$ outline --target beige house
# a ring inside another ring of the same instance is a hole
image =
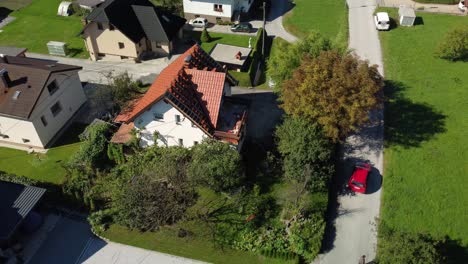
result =
[[[85,26],[81,33],[88,51],[92,60],[96,60],[106,58],[119,60],[124,59],[132,59],[139,60],[145,55],[168,56],[173,51],[174,40],[182,35],[182,28],[187,20],[160,10],[147,0],[108,0],[92,11],[84,20]]]
[[[0,141],[3,146],[20,147],[28,147],[38,149],[47,148],[52,140],[60,133],[62,129],[77,112],[86,101],[78,73],[81,67],[61,64],[43,60],[20,57],[2,56],[0,60]]]

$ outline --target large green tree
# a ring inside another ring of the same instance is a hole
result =
[[[331,161],[334,149],[333,145],[329,139],[324,137],[320,126],[302,118],[286,117],[283,123],[277,128],[276,134],[278,138],[278,150],[284,158],[283,167],[286,179],[292,182],[300,183],[305,187],[302,193],[308,189],[324,189],[329,179],[334,171],[334,167]]]
[[[334,141],[342,139],[351,132],[355,131],[361,126],[369,121],[369,112],[379,106],[380,93],[383,86],[383,78],[379,73],[376,66],[371,66],[366,62],[360,60],[349,54],[343,55],[340,51],[323,51],[317,58],[310,58],[306,57],[301,65],[293,74],[293,78],[285,82],[281,96],[282,106],[285,112],[295,117],[319,123],[323,128],[324,134]]]
[[[448,32],[443,41],[439,44],[437,52],[436,52],[438,56],[444,59],[455,61],[460,60],[468,60],[468,27],[464,26],[459,26]]]
[[[192,152],[192,160],[188,168],[188,174],[192,181],[200,185],[208,187],[216,191],[228,191],[239,186],[244,177],[243,167],[239,153],[228,144],[214,140],[209,140],[193,147]]]
[[[318,33],[314,32],[309,35],[295,44],[291,44],[285,41],[277,41],[273,47],[268,63],[268,75],[274,83],[274,91],[281,94],[282,83],[286,80],[290,79],[295,69],[300,66],[302,60],[305,57],[316,58],[323,50],[330,50],[332,47],[332,42]]]

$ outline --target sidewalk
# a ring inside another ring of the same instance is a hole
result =
[[[377,0],[377,5],[380,7],[392,7],[397,8],[402,5],[413,8],[417,12],[421,12],[442,13],[462,16],[467,16],[468,12],[461,12],[458,8],[458,4],[452,5],[437,4],[427,3],[421,3],[415,2],[411,0]]]

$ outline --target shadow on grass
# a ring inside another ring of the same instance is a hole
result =
[[[403,83],[395,81],[386,81],[385,86],[385,93],[386,97],[385,101],[385,146],[401,146],[406,148],[417,147],[423,142],[431,140],[437,134],[445,132],[445,120],[446,116],[432,108],[429,104],[414,102],[409,99],[404,97],[403,92],[407,89]]]
[[[86,124],[78,123],[74,123],[70,125],[70,127],[63,134],[52,146],[52,148],[68,145],[80,142],[79,135],[84,131],[87,126]]]
[[[68,50],[68,54],[66,54],[70,57],[75,57],[81,54],[82,52],[83,54],[83,48],[69,48]]]
[[[424,25],[424,22],[422,17],[416,17],[414,22],[414,26],[420,25]]]
[[[8,8],[4,7],[0,7],[0,22],[7,17],[8,17],[8,15],[13,11]]]
[[[444,263],[448,264],[452,264],[465,263],[468,259],[468,248],[462,246],[461,242],[455,240],[447,239],[440,245],[440,246],[439,250],[444,259]]]

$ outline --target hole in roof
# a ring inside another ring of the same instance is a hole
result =
[[[15,92],[12,98],[14,99],[12,100],[17,100],[19,96],[21,93],[21,91],[15,91]]]
[[[184,61],[186,62],[190,62],[192,60],[192,56],[190,55],[188,55],[185,59]]]

